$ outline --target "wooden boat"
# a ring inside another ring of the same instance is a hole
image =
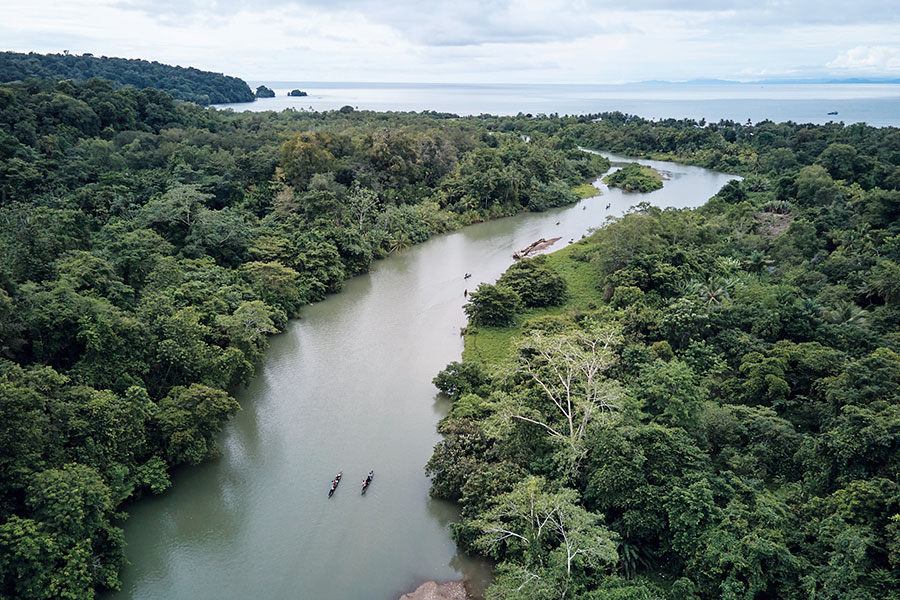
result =
[[[368,475],[364,481],[362,485],[361,494],[365,494],[374,476],[374,470],[371,470]]]
[[[329,498],[331,498],[336,490],[338,486],[342,476],[342,470],[335,477],[332,481],[328,495]]]

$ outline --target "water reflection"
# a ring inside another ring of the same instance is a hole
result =
[[[433,402],[434,409],[437,416],[442,417],[449,413],[452,403],[452,401],[450,397],[442,392],[439,392],[434,395]]]

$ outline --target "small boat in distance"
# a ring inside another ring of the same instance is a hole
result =
[[[364,481],[362,485],[361,494],[365,494],[374,476],[374,470],[371,470],[368,475]]]
[[[838,115],[838,111],[830,111],[832,112],[828,112],[827,115]]]
[[[331,498],[336,490],[337,486],[338,486],[342,476],[342,470],[335,477],[332,481],[328,495],[329,498]]]

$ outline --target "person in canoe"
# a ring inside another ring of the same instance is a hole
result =
[[[342,471],[335,476],[332,482],[328,495],[329,499],[333,495],[339,483],[342,476]]]
[[[369,473],[362,485],[361,494],[365,494],[374,476],[374,472],[373,470],[369,472]]]

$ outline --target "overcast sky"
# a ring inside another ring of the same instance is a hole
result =
[[[84,53],[146,59],[221,72],[253,81],[346,81],[560,83],[619,83],[654,79],[673,80],[712,78],[748,80],[787,77],[900,77],[900,0],[681,0],[626,0],[619,2],[583,0],[254,0],[2,0],[1,40],[4,50]]]

